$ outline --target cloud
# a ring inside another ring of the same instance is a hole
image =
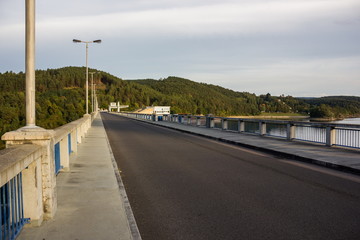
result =
[[[46,14],[47,18],[41,17],[41,12],[39,13],[38,30],[47,33],[48,37],[73,32],[84,34],[95,31],[106,37],[145,37],[190,36],[215,35],[228,34],[232,35],[273,34],[289,33],[311,29],[333,30],[336,24],[359,24],[359,17],[357,13],[360,8],[360,3],[355,0],[325,0],[303,1],[295,0],[293,1],[227,1],[223,4],[219,1],[212,1],[212,4],[191,6],[190,1],[186,1],[182,6],[162,7],[158,6],[164,1],[155,1],[156,8],[152,7],[148,9],[131,9],[127,12],[122,9],[116,10],[120,6],[113,1],[109,2],[114,5],[111,12],[107,9],[92,13],[97,8],[92,1],[88,3],[92,7],[91,15],[68,15],[52,17]],[[76,1],[69,6],[76,4],[74,9],[82,9]]]
[[[283,59],[272,62],[259,62],[251,64],[242,61],[232,65],[227,64],[223,65],[216,64],[210,65],[194,66],[193,72],[183,74],[190,79],[197,79],[197,81],[210,83],[227,87],[235,90],[252,92],[258,94],[263,94],[269,92],[275,95],[286,94],[284,95],[305,96],[342,95],[359,95],[360,89],[359,79],[360,75],[360,56],[355,57],[324,58],[306,59]],[[202,69],[198,72],[194,69]]]
[[[307,92],[311,94],[333,93],[337,91],[357,95],[360,90],[357,82],[360,76],[358,68],[360,55],[360,2],[356,0],[185,0],[122,0],[105,0],[100,2],[91,0],[37,1],[37,67],[42,68],[84,64],[84,49],[70,41],[74,38],[85,40],[102,39],[104,43],[90,48],[90,65],[125,78],[159,78],[175,75],[198,81],[213,83],[238,90],[260,93],[303,95]],[[18,69],[23,66],[24,36],[24,3],[19,0],[0,2],[0,33],[5,37],[0,38],[0,71]],[[337,87],[339,81],[347,83]]]
[[[360,3],[355,0],[319,0],[307,1],[301,0],[286,1],[282,0],[268,1],[209,1],[201,0],[197,5],[193,6],[190,1],[170,1],[156,0],[151,8],[149,4],[141,5],[146,1],[135,1],[135,5],[144,6],[139,9],[131,9],[126,12],[120,6],[129,5],[129,1],[125,1],[121,4],[116,1],[106,1],[109,3],[96,5],[94,1],[89,1],[87,5],[84,5],[84,9],[92,9],[88,15],[64,15],[54,14],[55,17],[48,15],[41,5],[37,15],[37,31],[39,38],[45,41],[55,41],[73,36],[94,37],[101,36],[108,39],[112,38],[131,39],[143,37],[155,39],[160,37],[165,38],[190,38],[206,36],[251,36],[258,35],[262,36],[283,34],[287,35],[314,32],[336,31],[338,24],[350,26],[355,25],[358,29],[359,23],[358,9],[360,12]],[[0,25],[1,32],[15,40],[24,27],[18,23],[13,24]],[[72,1],[69,6],[75,5],[73,9],[83,9],[79,6],[84,1]],[[57,9],[56,5],[48,8],[51,13]],[[69,8],[59,8],[61,12]],[[98,13],[91,13],[99,8]],[[173,4],[180,2],[183,4]]]

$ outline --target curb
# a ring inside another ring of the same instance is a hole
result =
[[[128,198],[126,192],[125,187],[121,178],[120,172],[115,159],[106,131],[105,127],[104,126],[104,130],[108,147],[109,147],[110,155],[115,174],[117,181],[120,193],[125,210],[126,215],[128,222],[132,240],[142,240],[136,221],[133,212]],[[102,122],[102,118],[100,114],[100,118]]]

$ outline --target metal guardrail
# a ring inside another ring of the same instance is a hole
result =
[[[295,135],[294,139],[305,141],[319,143],[326,143],[326,127],[322,127],[307,125],[297,125],[296,128]]]
[[[172,122],[194,126],[211,128],[242,133],[252,134],[283,139],[317,143],[323,144],[327,146],[337,146],[360,149],[360,125],[352,124],[321,123],[294,121],[269,120],[257,119],[230,118],[209,116],[202,116],[186,115],[173,114],[161,116],[161,121],[165,121]],[[146,120],[159,121],[159,116],[146,114],[126,113],[121,113],[127,116]]]
[[[9,240],[15,239],[18,235],[23,227],[29,220],[28,218],[24,218],[23,200],[22,187],[22,173],[19,173],[7,183],[0,188],[0,200],[1,204],[0,209],[0,223],[1,227],[0,232],[0,239]]]
[[[336,136],[335,145],[340,146],[348,147],[353,148],[359,148],[360,144],[360,129],[352,129],[340,128],[336,128]]]
[[[62,168],[61,164],[60,160],[61,162],[60,155],[60,142],[59,142],[54,145],[54,154],[55,170],[55,174],[57,175],[61,169]]]

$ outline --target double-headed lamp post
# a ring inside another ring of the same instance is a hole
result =
[[[73,39],[73,42],[76,43],[85,43],[86,45],[86,114],[90,113],[88,111],[88,44],[91,43],[101,43],[101,40],[88,41],[84,41],[76,39]]]

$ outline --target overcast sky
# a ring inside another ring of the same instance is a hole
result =
[[[102,43],[89,45],[89,66],[105,71],[124,79],[161,78],[176,76],[187,78],[194,81],[214,84],[235,90],[261,94],[304,96],[349,95],[360,96],[360,0],[121,0],[60,0],[36,0],[36,69],[43,69],[85,65],[85,44],[72,44],[72,39],[90,40],[103,39]],[[25,69],[24,56],[25,0],[0,0],[0,72],[11,71],[19,72]]]

